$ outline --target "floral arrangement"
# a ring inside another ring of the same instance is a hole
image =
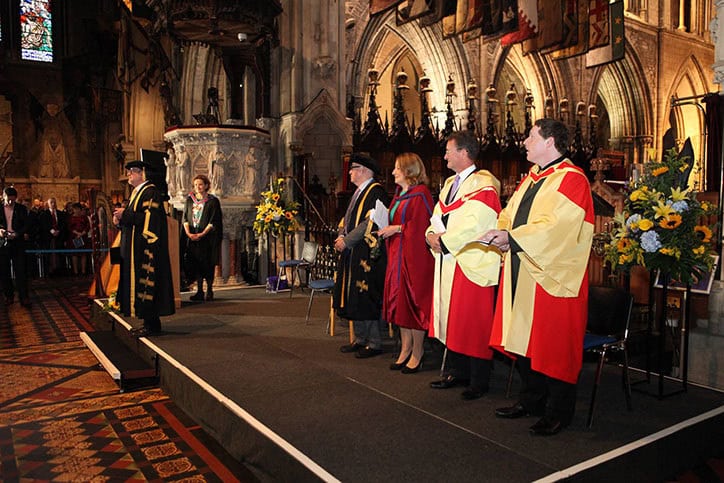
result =
[[[286,199],[285,192],[285,182],[284,178],[278,178],[274,181],[270,181],[269,190],[261,192],[262,199],[256,207],[257,211],[253,227],[255,232],[258,236],[262,234],[270,234],[273,236],[278,236],[289,232],[293,232],[298,226],[296,216],[298,213],[299,203]]]
[[[679,156],[674,148],[666,152],[663,161],[652,161],[646,164],[643,175],[638,181],[630,183],[623,211],[615,216],[612,238],[605,248],[605,259],[611,263],[613,269],[626,270],[635,265],[643,266],[651,270],[657,270],[682,283],[694,283],[704,272],[711,271],[713,263],[715,226],[705,224],[705,218],[718,213],[718,209],[710,203],[696,200],[696,191],[688,189],[688,177],[691,167],[688,156]]]
[[[120,305],[117,299],[117,292],[113,291],[103,304],[102,308],[104,312],[120,312]]]

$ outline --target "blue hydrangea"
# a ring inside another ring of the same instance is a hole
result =
[[[680,213],[686,211],[689,207],[687,201],[683,200],[679,200],[681,201],[677,201],[672,204],[671,203],[671,208],[675,210],[676,212]]]
[[[658,251],[658,249],[662,247],[659,237],[658,233],[653,230],[651,230],[642,234],[640,241],[641,246],[645,252],[652,253]]]
[[[641,215],[639,214],[632,214],[626,221],[626,225],[628,229],[631,229],[631,225],[635,223],[638,223],[641,219]]]

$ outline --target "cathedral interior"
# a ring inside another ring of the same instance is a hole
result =
[[[220,275],[225,279],[262,281],[274,269],[278,257],[290,256],[310,236],[327,243],[350,194],[346,164],[352,151],[367,151],[381,163],[383,184],[393,192],[392,170],[396,153],[413,150],[423,158],[435,193],[449,174],[442,157],[446,138],[453,130],[466,129],[476,132],[482,147],[477,164],[500,178],[505,199],[529,167],[521,144],[534,120],[545,116],[560,119],[571,128],[570,158],[589,173],[594,191],[613,207],[620,206],[620,187],[649,160],[690,139],[695,159],[688,185],[717,203],[721,189],[721,149],[719,93],[722,62],[715,1],[701,0],[550,2],[391,0],[228,0],[206,1],[176,0],[17,0],[0,4],[0,106],[1,184],[15,186],[24,201],[58,198],[59,205],[78,200],[91,204],[99,198],[116,204],[130,192],[122,165],[146,152],[166,161],[169,205],[179,210],[195,174],[208,174],[224,208],[224,254]],[[252,227],[259,195],[278,176],[286,180],[290,193],[302,206],[298,236],[259,243]],[[601,261],[592,260],[594,282],[607,277]],[[596,228],[606,230],[603,217]]]

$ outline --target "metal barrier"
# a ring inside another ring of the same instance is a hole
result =
[[[38,274],[40,278],[44,278],[45,274],[43,259],[43,255],[58,254],[63,254],[70,255],[86,253],[92,253],[94,249],[88,248],[79,248],[77,249],[29,249],[25,250],[25,254],[32,254],[36,255],[36,259],[38,266]],[[91,269],[94,274],[95,268],[94,257],[91,257]],[[104,252],[108,252],[110,249],[104,248],[98,250]]]

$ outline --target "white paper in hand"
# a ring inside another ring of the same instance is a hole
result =
[[[379,200],[377,200],[374,209],[372,213],[372,220],[378,227],[380,229],[387,227],[389,224],[389,212],[386,206]]]
[[[446,228],[440,216],[438,215],[432,215],[430,218],[430,222],[433,229],[435,233],[444,233],[446,232]]]

